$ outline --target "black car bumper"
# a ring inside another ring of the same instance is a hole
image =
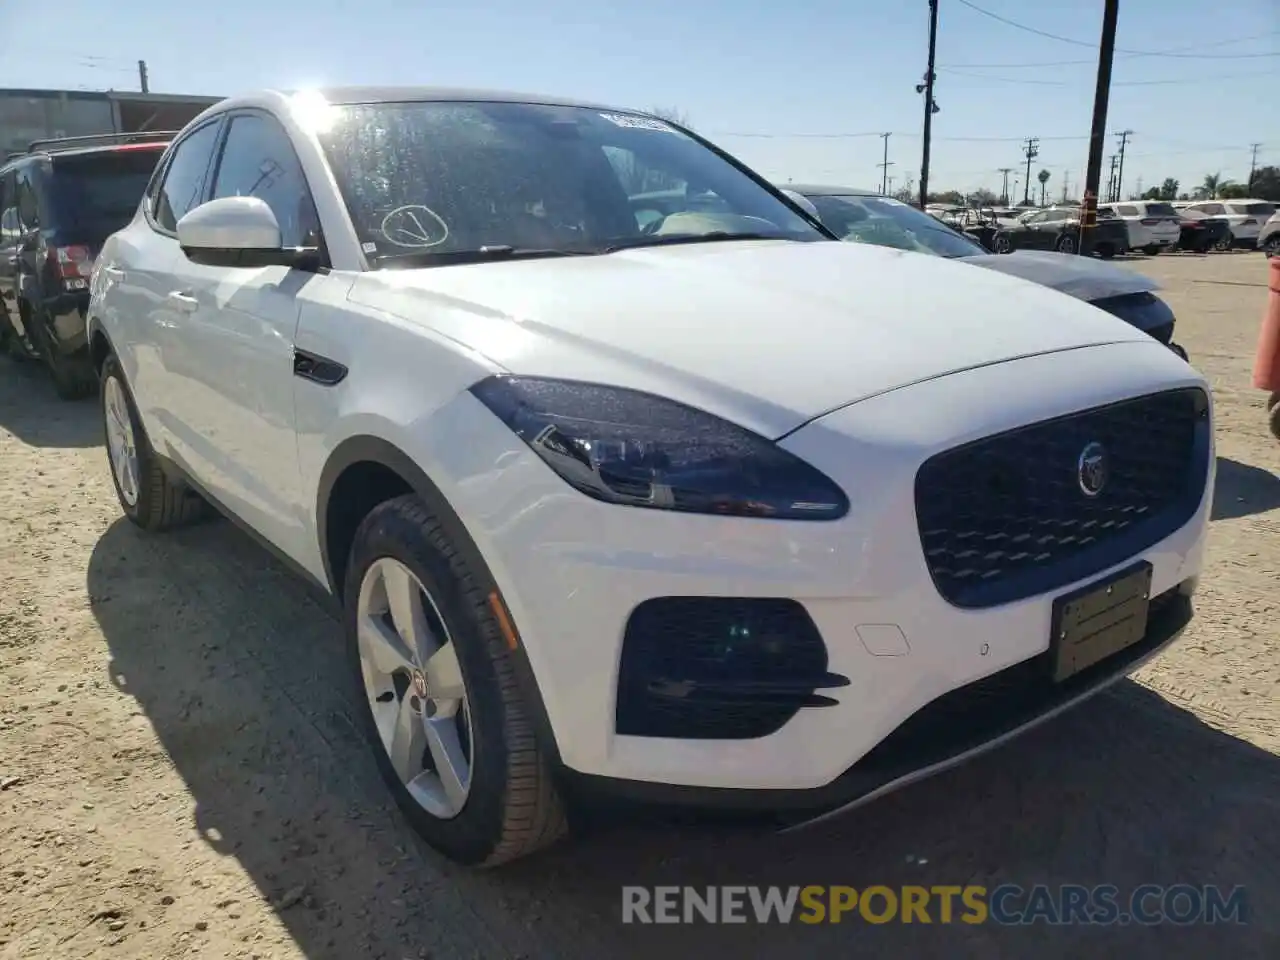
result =
[[[924,706],[830,784],[818,788],[769,790],[696,787],[633,781],[561,771],[569,795],[584,800],[608,799],[629,803],[689,808],[767,812],[778,816],[785,826],[792,827],[848,810],[950,768],[1006,742],[1021,733],[1060,714],[1120,680],[1175,640],[1189,624],[1193,614],[1191,596],[1195,581],[1189,581],[1153,598],[1147,630],[1140,641],[1063,682],[1053,682],[1048,652],[954,690]]]

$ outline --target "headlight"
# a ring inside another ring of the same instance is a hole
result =
[[[587,495],[611,503],[688,512],[796,520],[830,520],[845,516],[850,505],[846,496],[827,476],[761,436],[691,407],[641,392],[577,382],[495,376],[474,385],[471,392],[537,453],[564,480]]]

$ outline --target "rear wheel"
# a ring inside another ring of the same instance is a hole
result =
[[[93,395],[97,388],[97,377],[86,347],[69,354],[63,353],[59,350],[41,314],[28,314],[27,328],[29,334],[51,374],[58,396],[65,400],[80,400]]]
[[[364,725],[382,775],[407,819],[427,843],[451,859],[469,865],[492,866],[529,854],[555,841],[567,830],[564,811],[516,680],[496,594],[469,564],[419,497],[407,495],[380,504],[364,519],[355,535],[344,589],[346,637]]]
[[[1111,260],[1116,254],[1114,247],[1108,243],[1103,243],[1098,245],[1095,249],[1099,257],[1104,260]]]
[[[1005,233],[997,233],[994,238],[993,243],[993,249],[996,254],[1006,254],[1012,252],[1012,244],[1010,239]]]
[[[1055,244],[1054,249],[1058,252],[1065,254],[1076,254],[1078,247],[1076,238],[1069,233],[1058,238]]]
[[[1159,245],[1151,244],[1143,248],[1144,253],[1149,256],[1157,256],[1161,251],[1162,249]]]
[[[117,359],[109,355],[102,367],[100,393],[111,473],[121,508],[129,520],[145,530],[157,532],[194,522],[205,514],[206,505],[202,498],[184,486],[170,481],[163,471],[150,445]]]

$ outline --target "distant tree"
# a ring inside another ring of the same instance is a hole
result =
[[[1045,195],[1047,183],[1051,176],[1051,172],[1047,169],[1041,169],[1036,177],[1040,183],[1041,193],[1040,205],[1045,206]]]
[[[994,192],[984,189],[980,189],[969,194],[968,201],[971,206],[980,207],[990,207],[995,206],[1000,203],[1000,199]]]
[[[1159,187],[1152,187],[1145,192],[1139,199],[1149,201],[1157,201],[1165,199]]]
[[[1182,201],[1188,201],[1192,199],[1191,195],[1185,192],[1178,194],[1177,200]]]
[[[1195,189],[1201,199],[1217,199],[1221,190],[1229,181],[1223,179],[1220,172],[1205,175],[1201,185]]]
[[[1172,178],[1166,178],[1159,188],[1159,194],[1158,199],[1165,201],[1174,201],[1178,196],[1179,180]]]
[[[1280,202],[1280,167],[1273,165],[1259,167],[1254,173],[1250,190],[1250,196],[1274,202]]]
[[[1245,185],[1231,182],[1226,182],[1219,188],[1218,195],[1219,199],[1243,199],[1250,196],[1249,188]]]
[[[909,203],[918,202],[918,192],[915,187],[914,179],[908,174],[904,183],[897,190],[893,191],[892,196],[896,199],[905,203]]]
[[[960,191],[954,190],[942,191],[944,192],[930,193],[927,198],[929,203],[941,204],[962,205],[965,203],[965,197]]]

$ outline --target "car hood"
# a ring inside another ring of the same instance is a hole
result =
[[[965,262],[1034,282],[1082,300],[1091,301],[1123,295],[1155,291],[1160,288],[1158,283],[1136,272],[1085,257],[1075,255],[1040,251],[1017,251],[1006,255],[979,255],[963,258]]]
[[[994,270],[973,270],[968,263],[869,245],[834,242],[739,241],[644,248],[604,255],[369,272],[358,275],[348,295],[354,303],[426,328],[516,374],[584,380],[647,391],[701,408],[775,438],[826,412],[879,393],[954,372],[1026,356],[1146,338],[1121,320],[1041,286]]]

